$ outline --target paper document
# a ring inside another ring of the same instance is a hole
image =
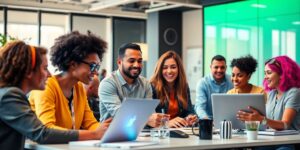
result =
[[[299,131],[295,130],[283,130],[279,131],[272,129],[268,129],[265,131],[259,131],[258,134],[261,135],[274,135],[272,136],[281,135],[286,135],[299,134]]]

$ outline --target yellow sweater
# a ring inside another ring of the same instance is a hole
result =
[[[72,129],[73,127],[71,112],[68,105],[68,101],[64,95],[55,76],[53,76],[47,79],[45,90],[41,91],[39,90],[35,90],[30,93],[29,100],[31,106],[33,111],[34,111],[38,117],[47,127],[66,130],[68,129]],[[96,129],[99,125],[92,112],[88,104],[86,93],[83,87],[82,83],[78,83],[74,85],[73,90],[73,102],[75,113],[75,129],[79,129],[92,130]]]
[[[267,98],[267,94],[265,92],[263,88],[253,85],[252,86],[251,91],[248,93],[251,93],[256,94],[254,93],[259,94],[264,94],[264,97],[266,103]],[[239,94],[238,89],[234,88],[230,90],[226,93],[229,94]]]

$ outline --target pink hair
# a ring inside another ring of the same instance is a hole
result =
[[[300,67],[297,63],[287,56],[278,56],[273,58],[275,62],[269,61],[264,64],[267,65],[268,65],[272,71],[273,71],[279,74],[280,75],[279,86],[279,90],[283,92],[287,91],[288,90],[293,87],[295,87],[300,88]],[[263,83],[265,90],[269,91],[273,89],[267,86],[267,82],[265,78],[263,82]]]

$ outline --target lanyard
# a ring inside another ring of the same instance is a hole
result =
[[[72,127],[75,131],[75,113],[74,102],[72,99],[71,106],[71,113],[72,123]]]
[[[74,103],[73,97],[74,93],[73,92],[74,92],[72,88],[72,95],[71,94],[70,98],[67,98],[69,102],[69,108],[71,112],[72,127],[72,129],[75,129],[76,125],[75,127],[75,110],[74,106],[75,108]]]

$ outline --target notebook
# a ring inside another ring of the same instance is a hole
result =
[[[261,135],[270,135],[274,136],[283,135],[288,135],[299,134],[299,131],[295,130],[283,130],[279,131],[272,129],[268,129],[264,131],[258,131],[258,134]]]
[[[112,147],[121,147],[125,145],[126,147],[135,146],[139,146],[143,144],[146,145],[157,144],[151,141],[147,142],[148,141],[138,142],[136,140],[138,135],[146,124],[151,114],[155,112],[155,107],[159,104],[159,100],[155,99],[141,99],[125,98],[122,103],[119,109],[109,127],[103,136],[101,140],[76,141],[70,142],[69,141],[69,145],[80,146],[104,146],[108,147],[108,145]],[[115,143],[111,145],[107,143],[112,143],[115,142]],[[129,142],[126,145],[126,141],[131,141]],[[117,146],[118,144],[119,142],[119,146]]]

